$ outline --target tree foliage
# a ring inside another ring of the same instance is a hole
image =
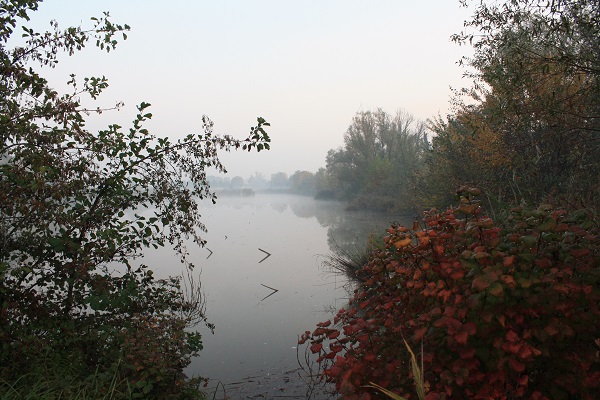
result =
[[[381,110],[356,113],[344,137],[344,147],[336,150],[329,150],[327,157],[327,166],[326,171],[329,177],[329,190],[336,198],[350,201],[353,208],[377,208],[385,210],[410,209],[414,204],[408,194],[414,182],[415,171],[420,170],[424,152],[429,148],[424,124],[405,112],[399,112],[393,116]]]
[[[598,208],[600,189],[597,177],[600,172],[600,117],[600,7],[596,1],[579,0],[553,1],[512,0],[497,4],[480,3],[476,6],[473,17],[465,23],[465,31],[452,37],[459,44],[473,44],[474,57],[461,60],[470,69],[467,75],[473,78],[473,87],[462,92],[472,99],[465,103],[457,96],[454,113],[445,120],[439,119],[431,125],[437,136],[433,141],[433,152],[429,164],[431,175],[438,176],[430,191],[437,187],[449,193],[456,181],[475,183],[497,198],[534,203],[543,201],[558,202],[573,208],[584,206]]]
[[[291,192],[304,195],[309,195],[314,196],[316,193],[316,179],[315,174],[308,171],[302,171],[298,170],[289,177],[290,188]]]
[[[185,331],[185,327],[205,318],[198,284],[180,278],[156,279],[148,266],[133,266],[131,260],[148,247],[172,246],[189,272],[193,268],[185,244],[188,237],[203,246],[199,199],[215,199],[206,179],[207,169],[225,170],[218,157],[218,151],[269,149],[270,138],[263,128],[269,124],[261,117],[246,139],[214,135],[212,122],[205,116],[202,120],[202,133],[189,135],[177,141],[151,134],[143,124],[152,117],[148,103],[141,103],[130,127],[126,128],[113,124],[95,133],[86,128],[86,115],[105,111],[92,105],[109,83],[105,77],[69,77],[69,93],[58,93],[42,75],[43,69],[57,66],[61,52],[72,55],[92,42],[101,50],[114,51],[120,37],[125,39],[129,26],[112,23],[108,12],[99,18],[92,18],[92,28],[70,27],[63,30],[53,21],[49,32],[38,32],[23,26],[24,44],[13,48],[6,47],[18,24],[28,20],[28,13],[37,9],[38,1],[12,0],[0,2],[0,315],[0,380],[9,382],[56,358],[73,360],[84,375],[95,370],[110,371],[129,380],[147,396],[173,391],[182,383],[183,368],[201,347],[199,333]]]

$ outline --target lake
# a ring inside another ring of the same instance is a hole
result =
[[[297,350],[298,336],[306,330],[314,330],[316,323],[331,318],[338,309],[345,306],[352,288],[346,277],[333,273],[323,266],[324,257],[338,247],[361,250],[365,248],[369,233],[383,233],[392,221],[411,223],[411,218],[367,212],[345,211],[343,202],[319,201],[309,197],[281,194],[258,194],[248,197],[219,197],[216,205],[207,203],[202,212],[202,220],[209,231],[202,237],[208,242],[204,248],[189,246],[191,257],[197,268],[205,295],[208,320],[216,326],[214,335],[204,326],[198,327],[203,334],[204,349],[188,368],[187,374],[211,378],[206,392],[217,393],[217,398],[270,398],[277,396],[307,399],[307,374],[300,369],[298,358],[304,360],[304,346]],[[146,257],[145,263],[162,266],[155,271],[160,275],[181,274],[181,263],[171,254],[160,251]],[[315,399],[326,398],[326,388],[319,387],[309,397]]]

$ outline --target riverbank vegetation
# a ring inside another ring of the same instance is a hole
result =
[[[451,203],[454,190],[465,182],[484,190],[487,205],[494,208],[509,203],[539,204],[545,202],[572,209],[583,208],[598,211],[600,203],[600,142],[598,138],[600,130],[600,53],[598,3],[585,0],[566,0],[548,3],[540,1],[508,1],[506,5],[488,6],[484,3],[475,8],[473,18],[465,23],[465,30],[452,38],[457,44],[474,47],[474,56],[461,60],[472,86],[455,92],[452,102],[452,113],[423,122],[404,112],[393,115],[380,110],[357,113],[344,136],[344,147],[328,151],[326,168],[316,174],[317,196],[347,200],[351,208],[371,208],[392,211],[403,208],[444,207]]]
[[[130,127],[113,124],[95,133],[86,128],[86,116],[120,108],[120,103],[109,109],[98,108],[94,102],[109,85],[106,77],[68,77],[69,91],[59,94],[42,75],[49,68],[55,68],[62,55],[73,55],[92,42],[101,50],[114,51],[119,40],[126,39],[129,26],[113,23],[107,13],[91,20],[91,26],[62,28],[53,20],[50,32],[38,32],[20,25],[27,24],[29,13],[36,11],[39,1],[12,0],[0,2],[0,398],[107,398],[200,398],[199,379],[186,379],[183,370],[202,348],[201,333],[187,328],[203,321],[209,331],[213,326],[206,319],[201,288],[187,254],[188,237],[199,245],[204,244],[197,198],[215,199],[206,181],[206,169],[224,170],[218,156],[219,150],[268,150],[270,138],[263,128],[269,124],[261,117],[246,139],[214,135],[210,119],[203,117],[202,132],[174,141],[151,134],[143,125],[152,117],[147,103],[141,103]],[[181,276],[162,278],[154,276],[152,267],[134,261],[145,248],[172,247],[182,262]],[[15,42],[13,36],[22,34],[24,39]],[[7,43],[22,43],[11,48]]]
[[[375,171],[380,164],[390,176],[406,172],[413,185],[403,183],[400,195],[428,211],[412,227],[393,225],[387,230],[385,250],[375,250],[355,275],[362,276],[349,306],[302,335],[300,343],[306,343],[324,369],[323,377],[335,384],[341,399],[416,398],[438,399],[459,398],[594,399],[600,390],[600,231],[598,215],[600,196],[600,57],[600,3],[586,0],[537,1],[515,0],[492,5],[476,3],[472,19],[465,22],[465,31],[452,37],[458,44],[474,46],[474,57],[462,60],[474,85],[457,93],[451,114],[428,121],[429,134],[413,169],[396,170],[387,156],[373,157],[363,173]],[[349,188],[351,205],[367,192],[369,183],[356,174],[343,174],[344,168],[359,166],[366,158],[352,157],[350,150],[357,135],[369,151],[381,149],[385,144],[371,128],[362,128],[359,136],[353,123],[346,136],[346,148],[330,152],[326,175],[334,181],[332,194],[344,193],[336,188]],[[416,370],[411,348],[419,361]]]
[[[415,391],[410,348],[417,350],[428,399],[461,398],[524,398],[541,399],[594,398],[600,388],[600,308],[600,247],[599,228],[584,211],[571,213],[545,205],[534,209],[515,207],[500,228],[480,207],[479,189],[464,187],[459,191],[460,205],[443,212],[432,210],[424,215],[423,222],[410,227],[392,226],[387,231],[385,249],[374,252],[357,274],[363,278],[347,308],[340,309],[334,319],[319,323],[314,331],[306,331],[299,343],[309,343],[310,349],[324,369],[324,378],[333,382],[343,399],[379,399],[373,383],[408,399]]]

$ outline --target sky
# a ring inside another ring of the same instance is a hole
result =
[[[127,40],[119,43],[116,50],[108,54],[92,47],[70,57],[65,55],[55,70],[45,72],[57,89],[62,89],[72,72],[79,77],[105,75],[111,85],[95,106],[108,107],[120,100],[126,104],[121,110],[105,113],[87,126],[94,130],[115,122],[127,128],[135,116],[135,106],[144,101],[152,104],[153,120],[145,126],[157,135],[178,139],[189,133],[200,132],[202,115],[210,116],[215,125],[215,132],[245,138],[259,116],[270,122],[271,150],[257,154],[234,152],[221,156],[230,177],[238,175],[246,178],[258,171],[267,178],[280,171],[290,175],[299,169],[315,172],[326,164],[326,151],[343,146],[343,136],[356,113],[380,108],[392,114],[401,109],[423,120],[448,113],[451,88],[469,86],[457,61],[472,50],[450,42],[450,34],[460,32],[471,11],[460,7],[458,0],[294,0],[162,0],[45,0],[27,25],[45,31],[53,18],[64,28],[73,25],[91,26],[90,17],[109,11],[113,22],[131,25]]]

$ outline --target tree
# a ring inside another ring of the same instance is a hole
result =
[[[401,111],[393,116],[380,109],[374,112],[360,112],[356,114],[344,137],[344,147],[336,150],[330,150],[327,155],[327,171],[332,179],[332,189],[340,199],[349,200],[356,208],[403,209],[411,209],[414,205],[410,195],[416,172],[421,168],[424,152],[429,148],[425,126],[422,122],[416,121],[412,115]]]
[[[287,174],[283,172],[278,172],[276,173],[271,175],[270,182],[269,184],[272,189],[287,189],[289,186],[289,179]]]
[[[236,176],[232,178],[230,184],[232,189],[240,189],[244,186],[245,182],[243,178],[240,176]]]
[[[3,345],[0,351],[0,380],[10,385],[19,378],[24,388],[35,372],[47,367],[49,371],[70,365],[67,372],[82,376],[98,374],[104,389],[117,378],[129,381],[130,387],[152,397],[182,390],[183,370],[192,355],[201,349],[200,333],[184,330],[187,326],[205,318],[199,285],[182,278],[156,279],[148,266],[134,267],[130,261],[148,247],[173,246],[190,275],[194,265],[187,259],[186,237],[203,246],[202,232],[206,229],[200,219],[199,199],[217,200],[207,181],[206,169],[224,170],[217,151],[230,149],[257,150],[269,149],[270,139],[263,127],[270,125],[261,117],[246,139],[213,135],[211,121],[203,116],[202,133],[189,135],[175,142],[154,135],[144,128],[144,122],[152,117],[148,103],[141,103],[129,129],[114,124],[96,133],[86,129],[86,114],[105,111],[89,105],[109,86],[105,77],[70,78],[71,93],[58,94],[42,76],[43,69],[56,67],[61,52],[72,55],[92,41],[102,50],[114,51],[120,34],[125,39],[129,26],[112,23],[108,13],[93,20],[92,28],[70,27],[62,31],[56,22],[51,23],[52,31],[39,33],[24,26],[25,44],[11,49],[6,46],[18,23],[28,20],[28,13],[37,9],[38,0],[8,0],[0,2],[0,201],[0,337]],[[156,362],[159,353],[163,362]]]
[[[472,58],[462,60],[470,69],[474,84],[471,89],[463,91],[476,101],[465,104],[459,98],[455,103],[455,112],[445,124],[437,124],[438,139],[434,140],[434,165],[453,165],[452,169],[460,169],[458,163],[464,163],[459,154],[467,155],[478,167],[457,178],[463,181],[475,183],[497,197],[534,203],[542,201],[560,202],[571,207],[598,207],[600,192],[597,177],[599,172],[600,92],[600,9],[598,2],[583,0],[531,1],[515,0],[491,5],[482,2],[475,7],[474,16],[464,24],[469,29],[474,29],[478,34],[465,32],[452,36],[457,43],[473,45],[475,52]]]
[[[259,190],[263,190],[268,186],[268,182],[262,173],[258,172],[256,172],[248,178],[248,183],[252,189]]]
[[[306,195],[314,195],[316,191],[315,187],[316,181],[315,174],[308,171],[302,171],[298,170],[289,177],[289,182],[291,191],[295,193]]]

